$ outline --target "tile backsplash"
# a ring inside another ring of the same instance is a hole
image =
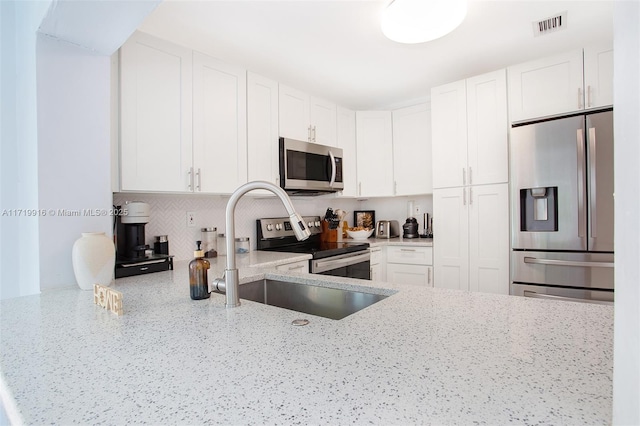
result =
[[[201,227],[216,227],[219,233],[225,233],[225,211],[229,196],[210,196],[186,194],[151,194],[115,193],[113,197],[113,205],[122,205],[129,201],[140,201],[150,204],[150,221],[145,228],[146,243],[152,247],[156,235],[167,235],[169,242],[169,253],[175,256],[175,260],[186,260],[192,258],[196,240],[201,240]],[[347,219],[350,225],[353,223],[353,210],[376,210],[376,219],[395,219],[403,223],[407,212],[407,197],[401,197],[361,200],[328,196],[318,197],[293,197],[292,201],[298,212],[304,216],[318,215],[322,217],[328,207],[343,209],[348,212]],[[253,196],[247,195],[239,200],[235,211],[236,237],[250,237],[252,251],[256,246],[255,220],[261,218],[287,216],[286,211],[279,199],[274,196]],[[431,212],[431,196],[409,197],[426,211]],[[194,212],[195,226],[187,227],[187,212]]]

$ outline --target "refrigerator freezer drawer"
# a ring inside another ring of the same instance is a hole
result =
[[[605,304],[613,304],[614,300],[614,291],[609,291],[582,289],[565,288],[538,286],[533,285],[515,284],[514,282],[511,286],[511,294],[519,296],[534,298],[551,300],[570,301],[586,303]]]
[[[570,253],[526,251],[512,251],[512,283],[536,284],[572,287],[614,290],[614,255],[610,253]]]

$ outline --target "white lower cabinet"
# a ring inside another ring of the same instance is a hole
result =
[[[433,277],[433,247],[417,246],[408,244],[400,246],[386,246],[386,280],[390,282],[395,282],[403,284],[418,285],[432,287],[434,282]]]
[[[379,281],[383,280],[384,274],[383,252],[381,247],[370,247],[370,277],[372,281]]]
[[[434,217],[437,221],[437,233],[434,240],[434,256],[435,280],[437,287],[503,294],[509,294],[509,217],[508,184],[495,184],[434,190]]]
[[[279,271],[296,272],[309,273],[309,261],[305,260],[303,261],[294,262],[285,264],[277,265],[275,269]]]

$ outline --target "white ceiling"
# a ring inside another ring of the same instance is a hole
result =
[[[429,97],[430,87],[491,71],[513,64],[578,48],[600,41],[611,41],[613,37],[613,1],[470,0],[467,18],[453,33],[432,42],[414,45],[399,44],[384,38],[379,27],[379,12],[390,0],[359,0],[219,1],[165,0],[148,17],[138,29],[239,65],[283,83],[356,110],[391,108]],[[539,37],[533,37],[532,22],[549,17],[564,11],[568,12],[567,29]]]

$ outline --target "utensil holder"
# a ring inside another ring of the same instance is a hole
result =
[[[329,229],[329,224],[328,222],[323,220],[321,223],[321,233],[320,238],[322,242],[337,242],[338,238],[338,229]]]

